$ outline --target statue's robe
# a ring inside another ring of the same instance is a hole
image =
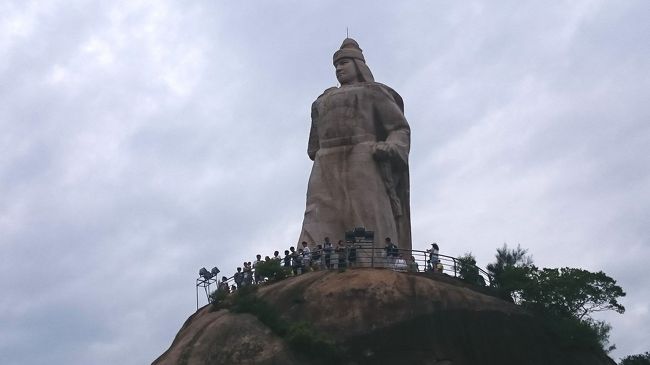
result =
[[[375,242],[382,245],[385,237],[390,237],[400,248],[411,249],[410,214],[408,167],[408,156],[410,145],[410,128],[404,116],[402,99],[394,90],[382,84],[374,82],[364,82],[326,90],[312,105],[312,123],[307,154],[314,162],[308,185],[306,207],[300,241],[319,244],[327,236],[333,241],[344,238],[344,233],[356,227],[362,227],[375,232]],[[384,142],[388,152],[388,159],[378,160],[375,152],[378,142]]]

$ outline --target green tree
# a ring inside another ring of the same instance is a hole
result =
[[[476,260],[470,251],[462,256],[457,258],[458,272],[461,279],[470,283],[485,286],[485,281],[479,272],[479,269],[476,265]]]
[[[619,365],[650,365],[650,352],[645,352],[644,354],[640,354],[627,356],[622,359]]]
[[[596,312],[612,310],[623,314],[626,308],[618,302],[618,298],[626,296],[622,288],[616,284],[615,280],[601,271],[594,273],[583,269],[571,268],[551,269],[545,268],[541,270],[535,270],[531,272],[534,285],[529,285],[522,291],[522,299],[526,306],[540,309],[545,312],[561,316],[570,316],[582,320]]]
[[[616,281],[601,271],[594,273],[583,269],[571,268],[552,269],[546,268],[540,270],[535,268],[530,271],[530,282],[521,289],[521,305],[546,317],[550,327],[554,328],[567,345],[595,347],[608,351],[614,350],[615,346],[609,346],[609,334],[611,327],[608,323],[590,318],[593,313],[610,310],[620,313],[624,313],[625,309],[617,300],[626,295],[620,286],[616,285]]]
[[[511,249],[504,243],[503,247],[497,250],[497,254],[495,255],[496,261],[487,265],[487,270],[492,278],[491,284],[502,291],[506,295],[510,297],[517,304],[521,304],[521,294],[523,290],[533,283],[532,278],[532,274],[536,269],[533,265],[533,261],[527,249],[522,249],[519,244],[515,249]]]
[[[497,253],[495,256],[496,262],[487,265],[487,270],[492,276],[496,278],[502,274],[507,267],[521,267],[532,266],[533,263],[532,256],[527,255],[528,251],[527,249],[522,249],[519,243],[515,249],[509,249],[505,242],[502,248],[497,249]]]
[[[625,309],[617,300],[626,294],[615,280],[601,271],[594,273],[583,269],[571,268],[552,269],[548,268],[539,269],[532,264],[532,260],[527,251],[519,246],[515,249],[509,249],[505,244],[501,249],[497,249],[496,262],[488,265],[487,269],[493,277],[492,283],[495,287],[511,296],[514,302],[543,317],[548,326],[569,346],[578,346],[597,347],[607,351],[615,347],[609,345],[609,333],[611,326],[606,322],[594,320],[591,315],[597,312],[612,310],[618,313],[624,313]]]

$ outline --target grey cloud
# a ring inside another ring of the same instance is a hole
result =
[[[646,351],[644,338],[636,335],[650,324],[643,258],[648,256],[649,211],[648,139],[647,72],[648,46],[638,40],[649,26],[640,20],[648,6],[642,1],[623,4],[584,2],[559,4],[507,2],[489,7],[476,2],[451,5],[383,2],[300,4],[291,2],[251,4],[156,2],[124,2],[106,5],[81,1],[50,5],[16,2],[3,12],[1,24],[24,24],[25,32],[3,31],[0,48],[7,57],[0,61],[0,150],[0,324],[9,331],[0,335],[3,364],[38,364],[47,358],[62,363],[147,363],[163,352],[195,305],[193,281],[199,267],[217,265],[228,275],[245,260],[288,248],[298,239],[310,162],[306,155],[310,103],[326,88],[335,84],[331,55],[340,44],[347,26],[359,41],[376,78],[402,93],[413,132],[411,171],[415,247],[423,248],[431,241],[440,242],[443,253],[457,255],[472,250],[485,265],[504,241],[529,248],[540,266],[572,266],[604,271],[618,280],[628,292],[628,314],[606,316],[613,325],[612,340],[619,345],[614,357]],[[33,274],[44,281],[37,291],[23,281]],[[27,341],[47,341],[38,350]]]

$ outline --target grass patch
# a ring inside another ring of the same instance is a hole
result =
[[[330,363],[340,361],[345,355],[336,347],[335,342],[317,330],[309,323],[305,321],[288,321],[282,318],[279,312],[272,306],[255,295],[257,286],[243,287],[232,295],[212,303],[214,309],[228,309],[236,313],[248,313],[253,315],[274,333],[286,341],[290,348],[297,353],[319,363]]]

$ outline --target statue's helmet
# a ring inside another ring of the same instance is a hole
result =
[[[374,82],[374,78],[368,66],[366,65],[362,50],[354,39],[345,38],[339,50],[334,53],[333,58],[333,64],[335,65],[340,59],[345,58],[352,59],[356,66],[358,71],[359,71],[360,81],[365,82]]]

